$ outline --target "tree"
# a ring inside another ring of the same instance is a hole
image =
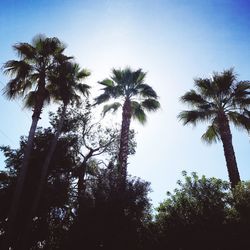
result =
[[[156,239],[157,239],[155,249],[181,249],[185,250],[194,249],[230,249],[234,250],[239,249],[247,249],[250,242],[249,238],[250,220],[250,187],[249,182],[240,182],[234,189],[230,189],[230,183],[213,177],[212,178],[200,177],[195,173],[188,175],[186,171],[183,171],[184,181],[177,181],[178,187],[172,192],[167,192],[167,198],[158,206],[154,224]]]
[[[250,83],[247,81],[238,81],[233,69],[223,71],[222,73],[214,73],[212,78],[204,78],[206,79],[199,78],[194,80],[195,86],[195,90],[191,90],[181,97],[181,101],[191,106],[194,109],[183,111],[177,116],[182,120],[184,125],[185,125],[190,123],[196,125],[197,122],[211,122],[206,131],[202,136],[202,139],[208,143],[217,142],[217,140],[221,140],[223,144],[225,158],[226,160],[228,173],[232,188],[234,188],[240,180],[240,178],[233,146],[232,141],[232,136],[229,124],[230,121],[237,127],[238,127],[250,130],[250,121],[243,109],[248,109],[250,105]]]
[[[74,161],[74,157],[75,153],[73,148],[75,144],[75,136],[69,135],[59,138],[48,172],[48,178],[45,184],[39,206],[32,221],[31,230],[29,232],[29,238],[25,237],[25,227],[30,210],[31,202],[36,195],[38,187],[43,164],[43,160],[46,156],[47,150],[51,141],[54,136],[52,128],[43,129],[38,128],[34,140],[34,147],[32,153],[32,157],[29,162],[29,170],[25,181],[24,192],[19,208],[21,216],[18,216],[15,223],[15,238],[11,240],[10,244],[13,249],[29,249],[40,241],[46,244],[53,244],[57,233],[56,228],[61,227],[60,231],[65,231],[72,218],[67,219],[66,216],[71,216],[70,211],[72,207],[72,183],[74,179],[72,174],[75,168]],[[6,235],[6,223],[10,206],[11,197],[14,190],[16,180],[20,171],[20,166],[27,142],[27,137],[22,137],[20,141],[20,148],[14,150],[8,147],[1,147],[0,149],[4,154],[6,158],[5,162],[7,171],[4,172],[9,176],[9,181],[1,180],[0,191],[1,199],[4,203],[4,206],[1,206],[0,217],[1,233],[1,241]],[[48,239],[54,235],[53,239]],[[24,237],[27,240],[24,243]]]
[[[96,98],[96,104],[100,104],[108,101],[111,99],[116,99],[120,98],[122,102],[114,102],[114,103],[105,105],[103,109],[103,115],[112,110],[117,111],[121,106],[123,110],[122,115],[122,121],[120,139],[119,153],[118,157],[119,177],[123,187],[126,180],[127,172],[128,142],[129,140],[129,130],[132,117],[136,119],[143,124],[146,122],[146,116],[145,111],[156,111],[160,106],[156,92],[154,91],[152,87],[144,83],[146,74],[140,69],[133,71],[129,68],[124,69],[113,69],[111,78],[104,80],[98,83],[104,86],[103,93]]]
[[[147,195],[150,189],[148,183],[138,178],[128,178],[127,185],[124,195],[124,206],[127,212],[123,214],[119,214],[120,198],[119,200],[120,192],[116,188],[116,168],[111,164],[108,168],[100,169],[91,180],[83,204],[78,211],[76,219],[69,232],[68,237],[63,245],[63,249],[67,249],[71,248],[76,249],[82,249],[83,247],[90,250],[105,249],[119,249],[123,250],[132,249],[141,249],[142,241],[142,233],[144,226],[149,219],[150,205]]]
[[[56,130],[55,134],[52,140],[44,162],[43,164],[41,176],[37,192],[34,199],[31,209],[30,218],[28,219],[27,226],[26,230],[28,235],[29,230],[32,218],[33,218],[38,207],[41,197],[43,188],[47,175],[49,165],[54,152],[55,151],[57,142],[62,130],[67,108],[70,102],[75,103],[73,102],[79,103],[82,95],[89,95],[89,85],[81,83],[81,81],[91,74],[85,69],[80,70],[80,68],[78,64],[67,61],[61,62],[56,69],[50,77],[51,81],[55,84],[52,86],[54,95],[57,95],[57,100],[61,100],[63,103],[62,108],[60,114],[60,119],[58,124]],[[23,240],[25,241],[26,236]]]
[[[28,140],[25,151],[20,173],[17,182],[9,215],[9,230],[11,235],[13,224],[17,215],[24,184],[28,168],[28,163],[30,158],[35,132],[44,104],[49,103],[50,99],[54,97],[51,91],[51,87],[53,83],[50,78],[51,73],[55,68],[57,66],[58,60],[65,60],[70,59],[62,54],[66,48],[57,37],[49,38],[39,35],[33,39],[32,44],[26,43],[19,43],[12,46],[19,56],[20,60],[11,60],[6,62],[3,67],[5,73],[14,77],[10,80],[5,88],[5,94],[10,100],[19,97],[24,97],[25,107],[33,109],[32,122],[29,133]]]
[[[33,214],[37,208],[40,198],[42,192],[43,184],[47,175],[47,172],[51,159],[56,147],[57,141],[61,133],[65,118],[67,107],[71,101],[73,103],[75,102],[79,104],[82,95],[88,96],[90,86],[86,84],[81,83],[81,81],[91,74],[85,69],[80,70],[79,64],[68,62],[66,61],[59,65],[57,71],[52,76],[53,81],[55,84],[51,87],[55,88],[53,92],[57,95],[57,100],[61,100],[63,103],[62,108],[60,114],[60,119],[57,126],[55,134],[52,140],[47,154],[43,166],[42,171],[38,193],[37,194],[33,206]]]
[[[84,196],[90,172],[97,166],[107,167],[110,162],[116,163],[119,149],[120,134],[117,126],[111,127],[113,128],[103,126],[102,121],[95,121],[92,110],[92,106],[89,103],[88,98],[82,102],[82,105],[70,105],[66,112],[65,119],[62,130],[63,134],[75,134],[77,141],[75,151],[79,158],[75,174],[77,181],[77,189],[78,205],[80,206],[81,201]],[[136,143],[134,139],[135,134],[134,130],[130,130],[129,137],[129,155],[135,154]],[[60,121],[61,111],[52,116],[51,123],[55,127],[57,127]]]

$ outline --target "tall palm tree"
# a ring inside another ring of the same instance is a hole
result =
[[[61,133],[65,118],[67,107],[70,102],[80,103],[82,95],[87,96],[89,95],[90,86],[86,84],[81,83],[84,79],[90,75],[90,73],[88,70],[84,69],[81,70],[79,64],[73,63],[66,61],[59,66],[58,71],[51,75],[51,79],[55,84],[52,86],[54,95],[57,95],[57,100],[62,101],[62,107],[59,121],[58,122],[56,132],[51,143],[47,154],[42,168],[42,172],[37,194],[35,197],[35,201],[33,206],[35,206],[34,212],[35,212],[39,202],[41,195],[44,183],[46,178],[49,165],[57,144],[58,139]]]
[[[59,66],[55,72],[51,75],[50,80],[55,83],[51,87],[53,93],[56,97],[56,99],[62,102],[62,108],[55,135],[51,144],[43,166],[43,171],[46,172],[44,177],[46,177],[47,170],[51,159],[53,154],[64,123],[67,108],[70,103],[75,103],[79,104],[83,95],[87,97],[89,93],[90,86],[81,82],[91,74],[88,70],[84,69],[81,70],[79,65],[77,63],[73,63],[68,61],[63,61]]]
[[[240,178],[233,146],[232,141],[232,137],[229,122],[232,122],[235,126],[249,130],[250,130],[250,122],[245,113],[244,110],[249,108],[250,104],[250,82],[246,81],[238,81],[233,69],[223,71],[222,73],[214,73],[212,77],[203,79],[201,78],[194,80],[195,90],[191,90],[181,97],[181,101],[191,106],[191,110],[182,111],[178,117],[182,120],[185,125],[190,123],[196,125],[197,122],[211,122],[206,131],[202,136],[202,139],[209,143],[215,142],[218,140],[222,140],[228,173],[232,188],[234,188],[240,180]]]
[[[48,168],[50,163],[54,152],[56,148],[57,142],[62,130],[68,105],[71,102],[79,103],[83,95],[88,96],[89,92],[90,86],[81,82],[90,75],[89,71],[85,69],[81,70],[79,65],[75,63],[70,62],[66,60],[61,62],[58,66],[55,71],[51,73],[50,79],[54,84],[50,86],[54,95],[56,96],[56,99],[62,102],[62,107],[59,120],[57,126],[56,132],[52,140],[47,154],[44,162],[42,168],[41,176],[37,191],[32,204],[31,209],[30,215],[28,219],[23,238],[23,244],[27,243],[27,236],[29,232],[31,225],[32,219],[35,215],[40,201],[44,185],[47,176]]]
[[[9,215],[9,227],[10,235],[17,214],[27,172],[28,168],[28,165],[32,149],[35,132],[43,108],[45,104],[49,103],[53,96],[50,90],[50,86],[54,83],[49,80],[51,73],[57,65],[59,60],[65,60],[70,59],[63,54],[65,47],[58,38],[48,38],[39,34],[33,40],[31,44],[27,43],[16,43],[13,47],[20,59],[21,60],[11,60],[6,62],[3,67],[5,74],[9,74],[12,78],[7,85],[4,93],[9,99],[24,98],[25,107],[33,109],[32,121],[25,150],[23,161],[18,178]]]
[[[133,71],[128,67],[124,69],[112,69],[112,76],[98,83],[104,86],[102,94],[95,99],[97,105],[108,101],[112,99],[116,99],[120,98],[121,102],[114,102],[114,103],[105,105],[103,109],[104,116],[107,112],[112,110],[113,112],[117,111],[122,106],[122,121],[121,130],[119,151],[118,160],[118,171],[121,183],[121,186],[125,184],[127,173],[128,142],[129,138],[129,130],[131,121],[131,117],[137,119],[140,123],[144,124],[146,121],[146,116],[145,111],[156,111],[160,106],[156,92],[154,91],[152,87],[144,83],[146,74],[140,69]]]

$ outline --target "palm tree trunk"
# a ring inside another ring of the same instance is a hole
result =
[[[15,241],[17,237],[16,235],[18,232],[18,228],[15,224],[18,212],[20,208],[21,197],[22,197],[26,178],[28,170],[28,166],[33,146],[34,136],[35,138],[35,133],[40,116],[42,112],[43,102],[42,98],[40,98],[40,100],[35,107],[34,110],[32,117],[32,122],[29,133],[28,138],[27,144],[25,149],[24,154],[23,162],[20,169],[20,173],[18,177],[17,182],[13,196],[13,197],[8,218],[8,226],[6,235],[6,239],[4,243],[4,244],[6,248]]]
[[[234,150],[232,142],[232,135],[230,129],[228,118],[226,117],[225,113],[222,113],[218,115],[219,120],[219,129],[220,135],[223,145],[224,153],[226,160],[227,167],[228,171],[229,179],[231,183],[231,187],[233,188],[241,181],[238,169]]]
[[[28,234],[32,224],[32,220],[36,213],[42,194],[47,175],[49,165],[51,161],[54,151],[55,151],[58,139],[61,133],[65,118],[66,110],[67,109],[67,105],[63,105],[62,111],[60,119],[55,136],[54,136],[45,159],[42,169],[40,180],[36,194],[33,202],[31,207],[31,211],[27,221],[27,224],[24,231],[22,240],[23,244],[27,244],[24,242],[27,242]]]
[[[118,159],[118,176],[120,184],[122,189],[124,189],[126,184],[127,170],[128,147],[129,137],[129,133],[131,118],[132,115],[131,104],[130,100],[127,98],[123,106],[122,118],[122,122],[120,139],[120,143]]]

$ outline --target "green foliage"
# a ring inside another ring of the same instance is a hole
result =
[[[204,249],[246,249],[246,246],[250,243],[247,236],[247,233],[250,227],[250,211],[249,207],[250,201],[249,183],[238,184],[232,193],[227,182],[214,178],[207,178],[203,175],[200,179],[195,172],[188,176],[186,172],[183,172],[184,182],[180,181],[177,182],[179,187],[175,189],[173,194],[168,192],[168,198],[157,207],[157,212],[155,224],[158,232],[156,236],[158,239],[158,245],[159,249],[163,249],[167,248],[174,249],[200,249],[201,244]],[[182,240],[177,240],[181,237]]]
[[[202,136],[203,137],[201,137],[203,141],[209,144],[214,143],[212,142],[216,142],[221,139],[220,138],[218,127],[216,123],[214,122],[213,121],[212,125],[208,126],[207,130],[206,131]]]
[[[179,188],[174,190],[174,194],[168,193],[169,198],[159,205],[157,220],[165,220],[169,222],[168,227],[189,226],[195,225],[201,227],[201,228],[207,224],[220,223],[223,221],[225,213],[225,204],[227,200],[227,195],[224,191],[228,190],[229,186],[228,183],[215,178],[208,179],[204,176],[199,179],[196,173],[192,173],[192,176],[187,176],[186,172],[183,172],[183,176],[185,177],[185,182],[178,181]]]
[[[121,104],[117,102],[114,102],[114,103],[107,105],[106,104],[103,108],[103,115],[104,117],[106,113],[111,111],[112,110],[114,114],[121,106]]]
[[[235,215],[238,220],[243,224],[245,224],[250,225],[250,182],[243,182],[239,184],[238,184],[234,190],[233,189],[233,194],[234,200],[233,200],[236,213]]]

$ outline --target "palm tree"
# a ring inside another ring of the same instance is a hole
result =
[[[81,70],[78,64],[66,61],[59,66],[57,72],[51,76],[51,80],[55,83],[52,87],[53,87],[53,93],[57,96],[57,100],[61,100],[63,104],[62,107],[59,121],[58,122],[56,132],[51,143],[47,154],[42,168],[42,172],[37,194],[35,197],[34,208],[35,206],[34,213],[35,212],[39,202],[41,195],[44,183],[47,175],[47,171],[53,154],[56,148],[57,142],[62,130],[68,105],[72,102],[80,103],[81,95],[88,96],[90,87],[89,85],[80,82],[90,75],[90,73],[88,70],[84,69]]]
[[[208,143],[217,142],[215,141],[222,140],[228,173],[232,188],[234,188],[240,180],[240,178],[233,146],[232,141],[232,136],[229,124],[231,122],[238,127],[250,130],[250,124],[249,119],[244,112],[244,110],[249,108],[250,104],[250,82],[246,81],[238,81],[233,69],[223,71],[222,73],[214,73],[212,78],[204,78],[206,79],[199,78],[194,80],[195,90],[191,90],[181,97],[181,101],[191,106],[191,110],[182,111],[178,117],[182,120],[185,125],[190,123],[196,125],[197,122],[211,122],[206,131],[202,136],[202,139]]]
[[[128,142],[129,138],[129,130],[131,121],[131,117],[137,119],[140,123],[144,124],[146,121],[146,116],[145,111],[156,111],[160,106],[156,92],[154,91],[152,87],[144,83],[146,74],[140,69],[133,71],[129,68],[122,69],[113,69],[111,78],[99,82],[100,84],[105,86],[102,90],[104,92],[95,99],[97,105],[108,101],[111,99],[116,99],[120,98],[122,102],[113,102],[115,103],[104,105],[103,112],[104,116],[109,110],[115,112],[118,108],[122,107],[122,121],[121,130],[119,151],[118,160],[118,172],[122,187],[125,184],[127,173]]]
[[[33,109],[32,122],[30,129],[27,143],[22,164],[14,193],[9,215],[9,230],[11,235],[13,224],[17,214],[27,172],[28,168],[28,165],[32,149],[35,132],[44,105],[50,102],[50,100],[53,96],[50,90],[53,83],[50,80],[51,73],[57,65],[59,60],[64,60],[71,59],[62,54],[64,53],[65,47],[58,38],[48,38],[39,34],[33,40],[31,44],[27,43],[19,43],[12,46],[21,60],[11,60],[6,62],[3,67],[5,74],[9,74],[12,78],[7,84],[4,94],[10,99],[14,99],[18,97],[24,98],[25,107]]]
[[[81,83],[84,79],[90,75],[90,73],[88,70],[84,69],[81,70],[79,65],[77,63],[73,63],[68,61],[63,61],[59,66],[54,74],[52,74],[50,78],[55,84],[51,86],[52,91],[55,96],[57,100],[62,101],[63,104],[62,107],[59,121],[57,126],[56,133],[50,146],[49,150],[42,168],[44,173],[42,175],[44,179],[46,176],[47,170],[53,154],[64,123],[67,107],[71,103],[75,103],[79,104],[82,97],[82,95],[87,96],[89,95],[90,86],[86,84]]]
[[[56,132],[51,142],[49,149],[42,167],[42,171],[40,180],[36,194],[33,202],[31,208],[30,216],[28,219],[23,238],[23,244],[27,243],[27,238],[31,225],[32,219],[35,215],[40,201],[44,185],[47,176],[48,168],[50,163],[57,144],[57,142],[62,130],[68,105],[70,102],[74,102],[79,103],[81,99],[81,95],[88,96],[90,86],[86,84],[80,82],[90,75],[89,71],[85,69],[81,70],[78,64],[67,61],[62,61],[58,66],[56,70],[51,74],[50,79],[54,84],[51,87],[53,93],[56,97],[57,100],[62,101],[63,105],[60,113],[60,117],[57,126]]]

